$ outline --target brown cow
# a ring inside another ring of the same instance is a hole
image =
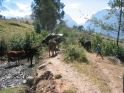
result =
[[[56,44],[57,44],[55,40],[49,40],[49,58],[50,56],[50,50],[52,52],[52,56],[54,56],[54,51],[56,54]]]
[[[24,56],[25,55],[25,51],[23,50],[18,51],[14,51],[8,50],[7,53],[9,66],[10,64],[10,59],[12,58],[16,59],[16,66],[17,64],[17,60],[19,64],[19,61],[20,57]]]

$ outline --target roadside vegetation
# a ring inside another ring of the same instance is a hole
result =
[[[86,55],[86,51],[83,46],[79,43],[79,39],[90,40],[91,40],[92,44],[92,47],[91,52],[95,52],[95,48],[99,42],[102,46],[102,52],[104,56],[114,56],[120,58],[123,64],[124,56],[123,58],[124,53],[123,42],[120,42],[120,53],[118,54],[116,54],[117,48],[115,39],[108,37],[106,37],[110,39],[106,39],[105,36],[98,33],[96,33],[89,31],[80,31],[79,29],[71,28],[67,27],[65,23],[63,22],[55,26],[54,31],[56,33],[60,33],[64,34],[62,41],[60,45],[60,48],[63,54],[64,55],[63,60],[68,63],[71,64],[77,68],[80,73],[83,73],[87,75],[87,77],[90,73],[92,76],[92,80],[96,82],[99,86],[102,85],[104,86],[102,90],[105,91],[110,91],[108,87],[104,84],[105,82],[99,77],[96,76],[98,75],[89,72],[89,69],[95,70],[92,68],[94,68],[93,64],[89,61]],[[13,33],[12,29],[5,30],[7,26],[9,28],[11,24],[11,22],[13,23],[17,23],[14,21],[6,20],[3,21],[6,23],[6,26],[2,26],[1,33],[4,33],[1,35],[0,42],[1,42],[0,44],[6,47],[6,50],[9,50],[7,49],[16,50],[23,49],[24,45],[27,43],[31,45],[37,45],[41,44],[41,42],[46,36],[46,35],[50,32],[46,30],[42,30],[40,31],[42,32],[38,33],[34,30],[31,30],[35,28],[34,27],[24,23],[18,23],[17,24],[21,25],[18,27],[22,30],[17,30],[18,25],[15,25],[11,28],[15,29],[14,31],[18,31]],[[36,63],[37,65],[39,61],[38,56],[39,56],[45,51],[45,47],[43,47],[39,50],[39,54],[36,58]],[[64,92],[66,93],[70,93],[71,90],[73,90],[69,88],[69,89]],[[10,91],[14,89],[12,88],[8,88],[4,90],[7,91]],[[26,28],[31,27],[33,28],[28,29]],[[7,35],[10,33],[12,33],[13,34]],[[6,51],[5,50],[5,55],[6,53]],[[83,69],[82,67],[83,65]],[[2,91],[4,91],[3,89]],[[6,93],[8,92],[4,92]],[[23,93],[22,91],[21,93]],[[7,23],[8,22],[10,23]]]

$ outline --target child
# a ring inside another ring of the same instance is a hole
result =
[[[96,48],[97,53],[96,58],[99,54],[102,58],[103,60],[102,52],[101,54],[102,49],[99,43]]]

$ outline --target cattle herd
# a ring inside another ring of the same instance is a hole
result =
[[[62,35],[64,34],[52,34],[54,33],[49,34],[43,41],[42,39],[42,43],[40,45],[36,46],[31,46],[30,44],[26,44],[24,45],[24,49],[22,50],[17,50],[19,51],[15,50],[9,50],[6,52],[8,60],[8,63],[10,67],[10,63],[11,59],[15,59],[16,61],[16,66],[18,62],[19,65],[19,61],[21,57],[22,58],[23,57],[28,59],[28,62],[29,60],[31,64],[30,65],[32,68],[32,62],[33,58],[37,53],[39,48],[44,44],[48,46],[49,50],[49,58],[50,56],[50,52],[52,52],[52,56],[55,56],[56,52],[56,46],[59,46],[60,40],[61,42],[60,37],[64,36]],[[3,48],[5,48],[1,46],[0,49],[0,56],[4,56],[3,51],[4,53],[3,49],[4,50]],[[55,51],[55,55],[54,53]]]
[[[41,46],[45,44],[47,47],[48,45],[49,51],[49,57],[52,57],[56,55],[57,54],[56,51],[57,47],[56,47],[57,45],[59,49],[59,44],[61,41],[61,37],[64,35],[62,34],[55,34],[53,33],[49,34],[43,41],[42,39],[42,43],[40,45],[36,46],[31,46],[30,44],[26,44],[24,45],[24,49],[22,50],[17,50],[19,51],[13,50],[8,50],[6,54],[7,54],[8,59],[8,63],[10,66],[10,62],[13,57],[16,61],[16,65],[17,65],[17,61],[19,65],[19,61],[22,56],[26,56],[24,57],[29,59],[27,60],[30,61],[30,65],[32,68],[32,63],[33,57],[37,54],[38,50]],[[91,41],[86,40],[86,41],[79,40],[79,42],[80,42],[82,46],[85,46],[83,47],[87,50],[90,50],[91,48]],[[0,46],[0,56],[3,56],[3,53],[4,47]],[[50,51],[52,54],[53,55],[50,55]]]

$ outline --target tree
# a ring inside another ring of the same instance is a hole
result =
[[[34,0],[34,1],[31,6],[32,10],[32,16],[31,14],[32,18],[33,18],[39,21],[42,26],[42,29],[51,30],[53,30],[56,24],[57,24],[57,20],[61,21],[61,20],[64,16],[64,10],[63,12],[64,4],[59,1],[61,0]]]
[[[37,33],[41,33],[41,28],[42,28],[40,23],[38,21],[34,21],[33,26],[34,24],[34,28],[36,32]]]
[[[101,20],[96,18],[93,18],[90,20],[92,24],[93,23],[96,27],[99,27],[104,30],[110,31],[114,31],[117,32],[117,39],[116,44],[117,42],[117,46],[118,50],[117,48],[117,54],[119,51],[119,46],[118,42],[119,44],[120,31],[124,31],[124,26],[123,28],[124,22],[124,9],[121,8],[124,8],[124,0],[110,0],[108,4],[110,7],[110,9],[108,9],[108,15],[105,16],[105,19],[107,20],[104,20],[104,22]],[[111,18],[113,17],[118,21],[115,23],[109,24],[106,22],[105,21],[106,21]]]
[[[124,23],[124,10],[121,8],[124,8],[124,0],[110,0],[108,4],[111,8],[109,11],[109,15],[113,14],[117,17],[118,23],[118,27],[117,32],[118,30],[117,39],[117,49],[118,47],[117,52],[118,54],[119,50],[119,44],[118,46],[119,41],[120,31],[124,30],[122,23]]]

